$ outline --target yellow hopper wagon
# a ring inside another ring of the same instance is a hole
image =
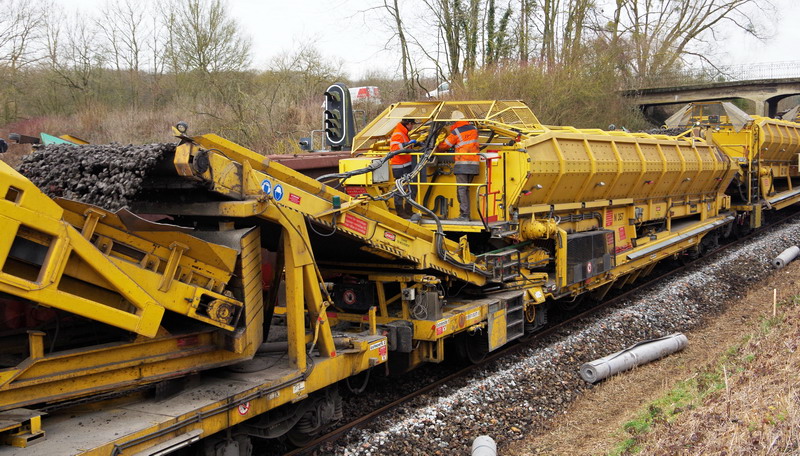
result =
[[[704,102],[688,104],[665,121],[668,128],[678,127],[688,129],[685,135],[704,139],[717,147],[742,167],[728,193],[732,196],[732,206],[747,218],[746,223],[738,223],[749,229],[762,226],[762,210],[779,210],[800,201],[800,173],[797,168],[800,155],[800,123],[748,114],[729,102]]]
[[[543,125],[524,103],[516,101],[477,101],[473,102],[409,102],[392,105],[355,137],[353,158],[340,162],[340,173],[330,177],[350,194],[383,203],[392,211],[394,194],[410,195],[402,186],[417,186],[414,221],[459,243],[462,254],[471,262],[490,273],[489,286],[525,291],[526,324],[534,328],[543,318],[537,305],[556,300],[571,300],[589,290],[602,297],[613,285],[621,286],[650,271],[663,258],[697,254],[716,245],[720,236],[729,236],[734,215],[725,191],[739,169],[736,163],[705,141],[666,136]],[[480,174],[469,185],[472,206],[470,221],[455,220],[457,209],[453,151],[436,152],[452,123],[463,116],[480,130]],[[418,143],[402,151],[415,157],[416,168],[405,184],[389,177],[381,160],[389,151],[389,135],[397,123],[404,118],[416,119],[418,126],[409,133]],[[367,165],[370,175],[352,172]]]

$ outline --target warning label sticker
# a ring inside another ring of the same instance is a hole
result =
[[[613,211],[611,210],[606,210],[605,219],[605,226],[611,226],[613,223]]]
[[[288,200],[291,202],[296,204],[300,204],[301,202],[301,197],[298,195],[291,193],[290,192]]]
[[[370,350],[373,351],[377,350],[379,356],[382,361],[386,361],[388,353],[388,347],[385,339],[371,344],[370,345]]]
[[[449,322],[449,319],[445,319],[437,322],[435,327],[436,335],[440,335],[443,334]]]
[[[618,236],[620,240],[624,240],[627,239],[627,235],[626,232],[625,227],[619,227],[618,232]]]
[[[344,216],[344,221],[342,225],[348,228],[363,235],[367,235],[368,222],[365,220],[350,214],[346,213]]]
[[[370,345],[370,350],[377,350],[379,355],[383,357],[387,355],[388,348],[385,340],[381,340],[381,341],[374,343]]]

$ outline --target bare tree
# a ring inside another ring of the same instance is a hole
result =
[[[94,97],[93,87],[105,63],[102,47],[97,39],[97,31],[92,27],[94,23],[85,21],[83,17],[77,13],[66,21],[62,14],[52,14],[47,16],[46,33],[48,67],[53,73],[57,84],[68,89],[69,93],[78,106],[84,105]]]
[[[165,26],[169,31],[170,37],[166,51],[174,71],[198,71],[205,74],[242,70],[248,67],[250,60],[251,41],[241,33],[239,25],[226,14],[226,5],[223,0],[170,0],[163,12]]]
[[[408,39],[407,41],[405,28],[402,21],[398,0],[384,0],[383,5],[393,22],[396,28],[392,39],[396,38],[399,44],[401,56],[401,68],[404,86],[406,94],[409,98],[413,98],[415,94],[413,77],[414,73],[414,67],[409,50]]]
[[[532,38],[530,29],[530,25],[532,20],[532,15],[536,5],[536,0],[519,0],[518,14],[517,16],[518,20],[516,30],[516,42],[518,51],[519,59],[522,64],[527,64],[530,57],[530,45]]]
[[[153,32],[150,28],[151,24],[147,21],[146,12],[148,8],[144,7],[139,3],[135,3],[131,0],[114,0],[107,3],[101,12],[101,18],[95,21],[105,40],[105,44],[117,70],[129,70],[137,72],[143,69],[142,62],[144,55],[146,42]]]
[[[713,65],[713,59],[698,49],[698,45],[705,43],[726,23],[748,34],[759,38],[760,32],[752,20],[751,11],[762,11],[770,6],[767,0],[618,0],[609,24],[607,40],[617,46],[621,46],[628,52],[627,63],[621,66],[627,76],[641,80],[651,75],[673,70],[688,58],[694,57]]]
[[[36,48],[40,38],[45,8],[41,3],[35,0],[8,0],[0,2],[4,12],[0,19],[0,63],[4,70],[0,80],[3,84],[2,92],[3,102],[3,119],[7,121],[15,119],[18,114],[18,98],[21,94],[19,86],[23,78],[20,72],[27,66],[37,61],[40,55]]]

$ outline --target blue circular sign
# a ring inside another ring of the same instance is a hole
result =
[[[264,193],[268,195],[270,194],[271,190],[271,183],[269,180],[265,179],[261,182],[261,188]]]
[[[282,199],[283,195],[283,189],[281,185],[277,184],[274,189],[273,196],[275,200],[280,201]]]

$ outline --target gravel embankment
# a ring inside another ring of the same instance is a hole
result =
[[[114,211],[128,205],[140,189],[145,178],[165,155],[175,149],[175,144],[124,145],[118,144],[96,145],[58,145],[37,146],[36,150],[24,158],[18,170],[51,197],[63,197],[98,206],[107,210]]]
[[[707,260],[703,264],[643,293],[637,298],[603,311],[591,320],[573,325],[548,338],[537,345],[480,370],[460,384],[442,388],[372,423],[369,427],[351,432],[336,444],[324,449],[323,454],[352,455],[384,455],[403,454],[436,455],[468,455],[472,439],[486,433],[496,439],[499,447],[537,429],[543,420],[563,411],[568,403],[590,386],[580,379],[578,369],[581,364],[641,341],[689,329],[702,323],[706,317],[724,310],[727,302],[741,297],[752,284],[773,272],[771,260],[785,248],[800,243],[800,221],[761,233],[761,237],[733,250],[729,250]]]

